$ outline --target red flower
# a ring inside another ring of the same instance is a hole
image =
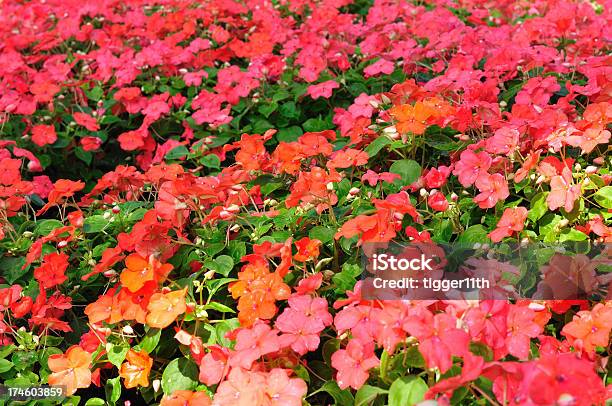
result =
[[[32,142],[40,147],[51,144],[55,143],[57,141],[57,137],[54,125],[37,125],[32,128]]]
[[[88,131],[99,131],[100,127],[95,118],[87,114],[79,112],[75,112],[77,113],[73,113],[73,117],[76,123],[80,125],[85,127]]]
[[[494,231],[488,234],[489,238],[494,242],[500,242],[503,238],[511,236],[515,232],[520,232],[524,227],[528,212],[527,208],[521,207],[514,208],[506,208]]]
[[[433,210],[438,211],[445,211],[449,208],[449,203],[443,193],[439,192],[435,192],[428,197],[427,203]]]
[[[39,282],[40,287],[43,289],[49,289],[66,281],[67,279],[65,272],[68,266],[68,255],[61,253],[51,253],[44,256],[42,265],[34,270],[34,278]]]

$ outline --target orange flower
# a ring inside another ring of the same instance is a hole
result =
[[[212,401],[206,392],[200,391],[193,392],[185,390],[174,391],[171,395],[164,396],[161,401],[160,406],[208,406],[212,404]]]
[[[73,346],[67,350],[65,354],[54,354],[48,357],[48,367],[52,372],[48,377],[48,383],[51,385],[61,385],[66,386],[66,393],[69,397],[79,388],[86,388],[90,386],[92,376],[90,368],[91,362],[91,354],[78,346]]]
[[[121,366],[120,371],[120,375],[124,380],[124,384],[127,389],[134,388],[138,386],[147,387],[149,383],[148,377],[153,364],[153,360],[146,351],[142,350],[139,352],[130,349],[126,356],[126,361]]]
[[[277,312],[275,301],[288,299],[292,290],[284,283],[282,277],[277,273],[270,273],[268,267],[267,261],[262,257],[257,255],[252,255],[249,259],[251,262],[243,267],[242,271],[238,275],[239,280],[229,285],[229,290],[233,298],[239,298],[238,305],[238,318],[242,326],[249,327],[258,319],[265,320],[272,319]]]
[[[132,292],[136,292],[144,286],[146,282],[152,281],[163,282],[169,273],[174,267],[170,264],[162,264],[154,258],[152,258],[148,261],[137,254],[132,254],[125,259],[126,268],[121,274],[120,278],[122,285]]]
[[[590,311],[586,310],[578,312],[574,317],[572,322],[565,325],[562,331],[562,335],[566,336],[571,345],[586,352],[591,354],[595,352],[597,346],[606,347],[609,343],[610,332],[612,329],[612,305],[609,303],[606,304],[598,303]]]
[[[424,133],[427,126],[427,120],[435,113],[431,107],[420,102],[416,102],[414,106],[407,104],[394,107],[390,110],[390,114],[397,120],[396,127],[398,132],[401,134],[411,133],[419,135]]]
[[[146,324],[155,328],[164,328],[171,324],[180,315],[186,312],[186,304],[185,299],[187,288],[185,287],[184,289],[167,293],[157,293],[152,296],[148,305],[147,310],[149,312],[146,317]]]

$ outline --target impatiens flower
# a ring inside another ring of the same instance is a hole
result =
[[[361,177],[362,182],[367,182],[371,186],[375,186],[380,182],[388,182],[390,183],[397,179],[401,179],[401,176],[399,174],[389,173],[390,172],[377,173],[368,168],[365,174]]]
[[[431,108],[420,102],[417,102],[413,105],[407,104],[394,107],[388,111],[390,115],[397,120],[396,127],[398,132],[403,135],[410,133],[420,135],[424,133],[427,126],[427,120],[432,116],[433,112]]]
[[[199,376],[199,380],[207,385],[217,385],[224,377],[227,374],[229,367],[227,363],[230,353],[228,349],[217,345],[213,345],[208,347],[209,352],[201,358],[199,369],[200,369]]]
[[[428,189],[439,188],[446,184],[448,176],[450,175],[450,168],[442,165],[437,168],[431,168],[423,178],[425,182],[425,185]]]
[[[77,113],[73,113],[73,117],[76,123],[84,127],[90,131],[99,131],[100,127],[95,118],[87,114],[79,112],[75,112]]]
[[[313,85],[310,85],[307,90],[307,94],[314,99],[318,99],[320,96],[327,99],[331,97],[333,89],[339,88],[340,86],[337,82],[332,80],[328,80],[328,81]]]
[[[582,135],[572,135],[565,138],[567,144],[581,148],[584,154],[587,154],[591,152],[600,144],[605,144],[609,143],[611,135],[610,131],[600,127],[591,127],[586,129]]]
[[[229,361],[230,366],[235,367],[240,367],[246,369],[250,369],[253,362],[264,355],[278,351],[280,348],[280,344],[277,330],[273,330],[270,326],[259,321],[257,324],[247,329],[241,329],[236,336],[235,353],[232,354]]]
[[[149,374],[153,364],[153,360],[146,351],[142,350],[137,352],[131,349],[126,353],[126,361],[121,366],[119,375],[124,379],[124,386],[128,389],[140,386],[145,387],[149,386]]]
[[[186,307],[185,296],[188,288],[181,289],[183,290],[172,291],[168,293],[157,293],[151,296],[147,309],[148,313],[146,317],[146,324],[155,328],[165,328],[175,321],[178,316],[185,313]]]
[[[282,332],[281,341],[284,346],[290,346],[293,350],[302,355],[309,351],[315,351],[319,344],[319,333],[332,323],[332,317],[328,310],[328,304],[326,300],[322,298],[314,298],[304,295],[296,295],[289,298],[289,307],[277,318],[275,327]]]
[[[354,149],[350,149],[338,151],[328,162],[327,165],[328,168],[350,168],[363,165],[368,162],[368,155],[365,151],[361,151]]]
[[[506,199],[509,195],[508,183],[503,175],[498,173],[494,174],[485,174],[476,178],[475,186],[479,189],[480,193],[473,200],[478,203],[479,207],[485,209],[494,207],[498,201]]]
[[[456,164],[452,174],[458,176],[458,179],[462,186],[467,187],[471,185],[481,176],[486,176],[488,171],[491,166],[492,160],[490,156],[484,151],[477,153],[468,149],[461,153],[459,160]]]
[[[391,74],[394,70],[394,66],[393,62],[384,59],[380,59],[364,69],[364,73],[366,78],[378,75],[382,73],[385,74]]]
[[[511,236],[515,232],[519,232],[523,230],[527,218],[528,210],[523,207],[518,207],[514,208],[506,208],[494,231],[488,234],[489,238],[494,242],[500,242],[503,238]]]
[[[308,388],[305,382],[299,378],[290,378],[285,370],[279,368],[275,368],[270,371],[266,378],[266,395],[270,400],[270,406],[300,406],[303,404],[302,400],[307,392]]]
[[[99,149],[102,144],[102,140],[100,138],[91,136],[86,136],[88,137],[83,137],[80,142],[82,147],[84,151],[95,151]]]
[[[315,239],[311,239],[307,237],[305,237],[295,242],[296,247],[298,248],[298,253],[294,255],[294,260],[304,262],[312,259],[316,259],[319,255],[319,248],[321,245],[321,241]]]
[[[186,390],[178,390],[169,395],[166,395],[161,399],[160,406],[209,406],[212,404],[212,400],[209,396],[205,391],[198,391],[194,392]]]
[[[51,253],[44,256],[42,265],[34,270],[34,278],[39,282],[40,287],[43,289],[49,289],[57,285],[64,283],[67,279],[65,272],[68,266],[68,256],[64,253]]]
[[[487,139],[486,144],[486,150],[491,153],[496,154],[509,154],[513,153],[516,149],[519,141],[519,131],[513,128],[503,127],[498,129],[493,136]]]
[[[92,374],[90,369],[92,358],[91,354],[85,351],[79,346],[73,346],[67,350],[65,354],[53,354],[48,357],[48,366],[52,373],[48,377],[48,383],[51,385],[61,385],[66,386],[66,395],[70,396],[75,393],[77,389],[90,387]]]
[[[436,211],[445,211],[449,208],[449,203],[444,194],[440,192],[436,192],[431,194],[427,199],[427,203],[429,207]]]
[[[57,139],[56,131],[54,125],[37,125],[32,128],[32,142],[38,146],[41,147],[55,143]]]
[[[151,257],[148,261],[137,254],[132,254],[125,259],[126,268],[121,274],[120,278],[122,285],[132,292],[135,292],[142,288],[148,281],[163,282],[169,273],[174,267],[170,264],[162,264],[153,257]]]
[[[597,346],[606,347],[609,343],[610,332],[612,329],[612,306],[611,302],[597,304],[590,310],[584,310],[579,312],[574,316],[572,321],[564,326],[561,332],[568,340],[573,347],[590,354],[594,352]]]
[[[333,353],[331,359],[332,367],[338,371],[336,378],[339,388],[344,389],[350,387],[357,389],[361,388],[368,379],[369,375],[369,370],[379,365],[379,359],[375,356],[373,343],[363,345],[359,340],[351,339],[345,349],[341,349]]]
[[[460,356],[467,352],[469,337],[464,330],[457,328],[457,319],[449,314],[443,313],[433,315],[429,310],[421,308],[416,308],[409,316],[404,319],[403,325],[403,329],[411,335],[415,336],[419,341],[419,351],[423,356],[429,368],[439,368],[442,373],[446,372],[452,365],[452,356]]]
[[[134,130],[125,132],[119,135],[118,140],[122,149],[125,151],[131,151],[136,150],[144,146],[145,142],[146,132],[141,130]]]
[[[508,315],[508,335],[507,342],[508,352],[519,359],[525,360],[529,357],[530,345],[531,339],[538,337],[542,333],[543,327],[535,322],[536,316],[536,312],[532,310],[527,306],[521,305],[512,305],[509,310]]]
[[[580,185],[574,184],[571,171],[568,167],[564,167],[561,174],[552,177],[550,184],[551,190],[547,196],[546,201],[550,210],[555,210],[561,207],[565,209],[568,212],[572,211],[575,202],[579,197],[581,193],[581,189]]]

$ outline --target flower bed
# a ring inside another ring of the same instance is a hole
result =
[[[328,0],[258,1],[6,1],[0,5],[0,379],[8,387],[64,386],[63,404],[262,405],[406,405],[410,404],[595,405],[612,398],[610,347],[612,304],[609,293],[612,202],[610,139],[612,76],[609,1],[456,1]],[[373,299],[364,292],[362,253],[372,243],[464,244],[478,251],[499,243],[533,246],[532,254],[549,264],[543,282],[519,266],[503,277],[499,262],[476,262],[476,272],[497,276],[523,292],[541,292],[544,281],[553,287],[550,298],[514,297],[510,300],[427,300]],[[560,296],[569,286],[553,278],[568,273],[589,298]],[[561,243],[583,248],[578,253],[559,252]],[[595,263],[585,261],[594,246],[602,250]]]

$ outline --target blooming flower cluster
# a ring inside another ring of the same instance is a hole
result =
[[[603,405],[611,398],[612,264],[612,158],[609,153],[612,117],[612,59],[610,55],[609,0],[427,0],[148,1],[39,0],[2,2],[0,13],[0,381],[9,386],[62,385],[67,389],[62,404],[254,405],[385,404]],[[361,252],[369,243],[461,243],[477,249],[497,243],[546,245],[532,253],[543,266],[540,276],[492,260],[472,260],[473,273],[510,281],[527,293],[550,288],[556,300],[516,298],[512,300],[373,300],[363,293]],[[576,282],[589,298],[573,298],[563,276]],[[569,243],[580,249],[573,254],[554,248]],[[601,253],[595,262],[587,254],[597,246]]]

